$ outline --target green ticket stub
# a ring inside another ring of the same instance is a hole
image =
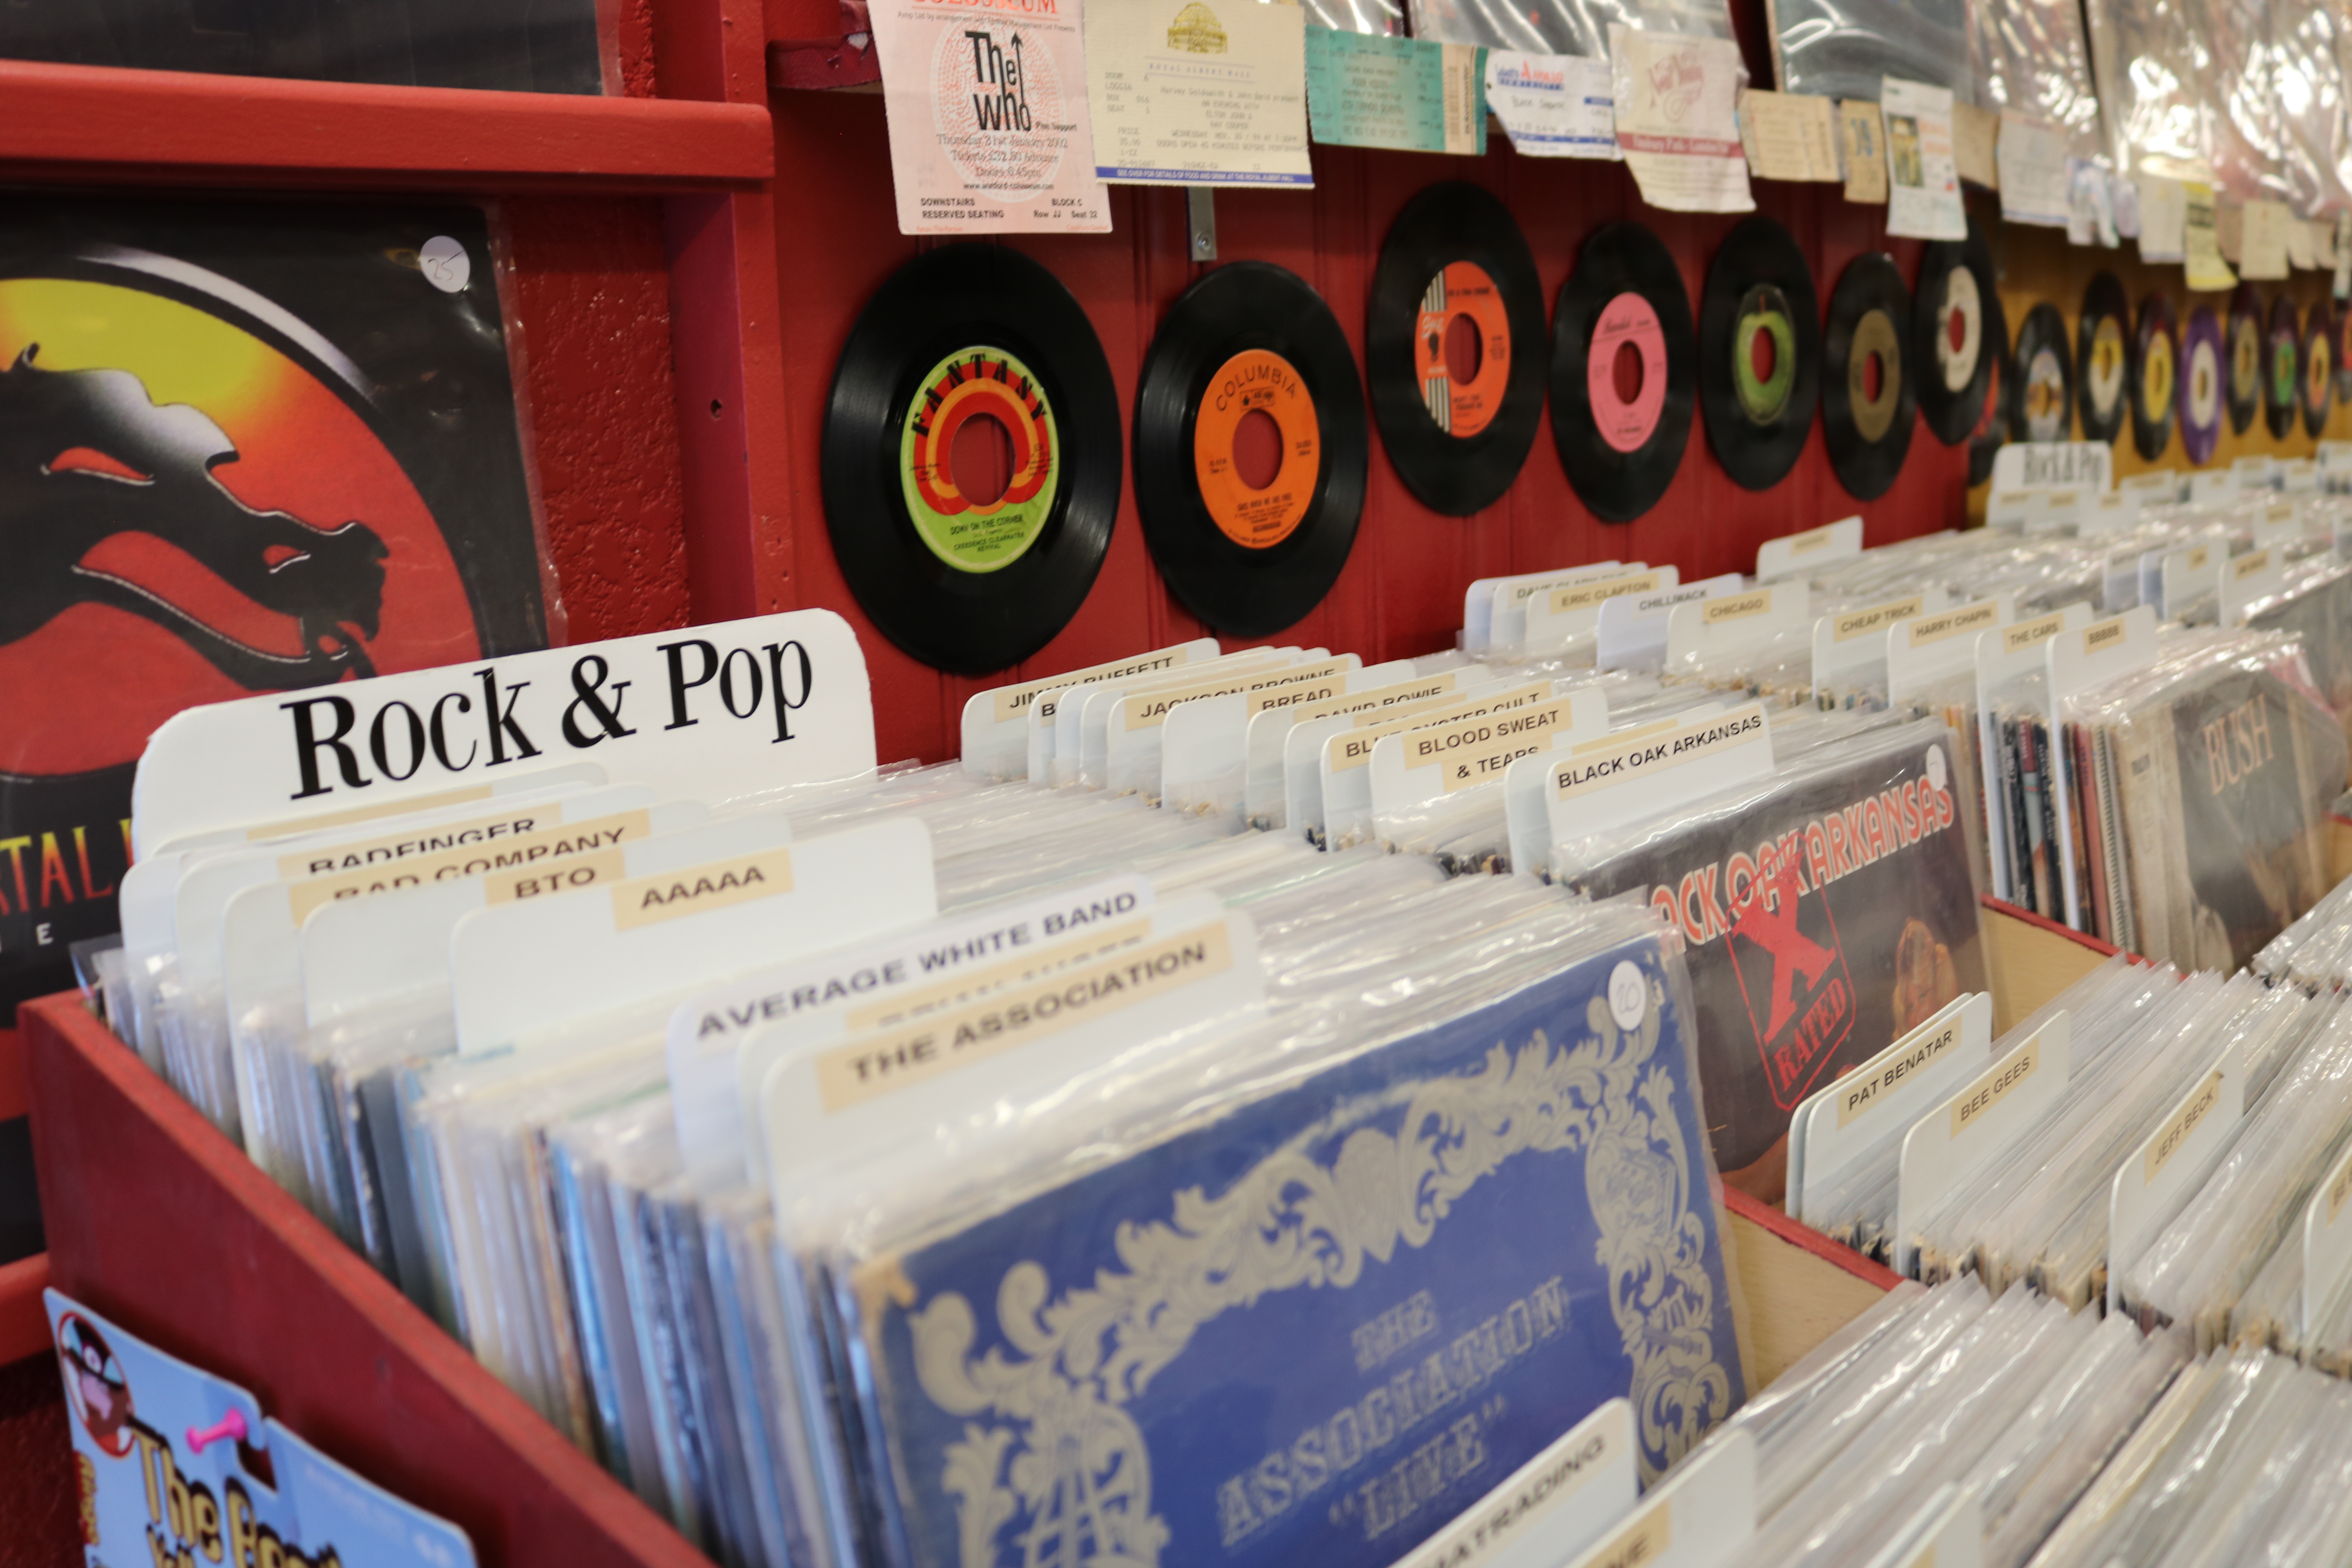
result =
[[[1307,93],[1312,139],[1320,143],[1461,154],[1483,154],[1486,150],[1487,112],[1484,83],[1486,49],[1476,47],[1342,32],[1309,26],[1305,37]]]

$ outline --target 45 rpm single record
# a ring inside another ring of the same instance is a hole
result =
[[[2273,299],[2269,317],[2265,361],[2267,373],[2264,384],[2265,421],[2273,438],[2284,438],[2292,431],[2300,404],[2301,382],[2301,326],[2294,302],[2283,293]]]
[[[2264,374],[2263,316],[2259,295],[2251,283],[2241,283],[2231,295],[2227,323],[2227,405],[2231,432],[2242,435],[2252,425],[2263,403],[2262,384]]]
[[[2200,466],[2210,460],[2220,437],[2224,408],[2222,330],[2220,319],[2210,306],[2200,306],[2192,311],[2182,337],[2179,386],[2179,419],[2184,449],[2191,464]]]
[[[1108,549],[1122,484],[1122,441],[1115,386],[1095,330],[1074,297],[1045,267],[1003,246],[960,243],[922,255],[888,279],[862,310],[837,363],[822,441],[822,484],[829,532],[843,573],[860,605],[892,642],[930,666],[961,674],[998,670],[1034,654],[1066,626],[1091,588]],[[1003,490],[984,500],[959,488],[958,437],[971,432],[972,447],[994,447]]]
[[[1803,449],[1817,408],[1820,385],[1819,302],[1802,252],[1781,224],[1759,215],[1745,219],[1727,236],[1709,266],[1698,315],[1698,399],[1708,441],[1722,467],[1737,483],[1751,490],[1767,489],[1785,477]]]
[[[1320,602],[1339,575],[1353,545],[1364,500],[1369,446],[1361,383],[1343,330],[1319,295],[1298,276],[1271,263],[1244,261],[1210,270],[1179,298],[1157,331],[1143,366],[1135,409],[1135,478],[1139,510],[1152,557],[1180,601],[1209,626],[1234,636],[1257,637],[1294,624]]]
[[[1431,186],[1410,201],[1386,237],[1373,279],[1366,318],[1366,376],[1381,436],[1401,479],[1423,503],[1445,515],[1468,516],[1499,500],[1516,479],[1538,435],[1544,395],[1546,321],[1541,285],[1532,252],[1507,207],[1475,184],[1453,182]]]
[[[2120,281],[2113,274],[2101,272],[2087,284],[2080,313],[2075,360],[2081,426],[2084,439],[2113,444],[2123,429],[2128,405],[2127,383],[2131,355],[2128,303]]]
[[[1917,390],[1905,364],[1904,325],[1911,320],[1912,301],[1890,257],[1874,252],[1849,263],[1832,295],[1823,338],[1822,416],[1827,451],[1840,482],[1856,500],[1872,500],[1885,493],[1901,469],[1916,417]]]
[[[2305,327],[2302,380],[2302,410],[2305,434],[2315,437],[2322,434],[2330,408],[2333,393],[2341,367],[2336,363],[2333,347],[2336,340],[2336,314],[2327,300],[2322,299],[2312,305]]]
[[[2336,401],[2339,403],[2352,403],[2352,309],[2332,311],[2330,339],[2334,363]]]
[[[2176,397],[2178,352],[2174,310],[2168,295],[2155,291],[2144,298],[2140,305],[2128,375],[2134,447],[2144,459],[2153,460],[2160,457],[2169,443]]]
[[[1551,397],[1554,440],[1570,484],[1588,508],[1604,521],[1630,521],[1654,506],[1677,470],[1692,422],[1696,371],[1692,314],[1673,256],[1651,231],[1636,223],[1619,221],[1602,226],[1583,242],[1575,269],[1561,289],[1554,316]]]
[[[1986,300],[1995,296],[1995,280],[1989,249],[1973,223],[1964,242],[1938,241],[1926,247],[1912,316],[1912,343],[1918,410],[1922,420],[1940,442],[1949,447],[1966,440],[1981,416],[1989,384],[1991,359],[1999,348],[1986,331]]]
[[[2044,300],[2032,306],[2021,327],[2011,364],[2014,392],[2011,429],[2014,439],[2031,442],[2061,442],[2071,438],[2075,404],[2074,372],[2064,320],[2056,306]]]
[[[1984,484],[1990,479],[2000,447],[2006,443],[2018,421],[2017,405],[2020,401],[2020,383],[2014,360],[1998,350],[2009,341],[2005,312],[1997,293],[1986,297],[1986,329],[1997,349],[1990,355],[1991,391],[1969,447],[1970,487]]]

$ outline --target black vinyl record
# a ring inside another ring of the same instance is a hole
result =
[[[2011,439],[2020,399],[2020,381],[2015,362],[2001,351],[2009,337],[2004,310],[1996,292],[1986,300],[1986,330],[1994,347],[1990,356],[1990,392],[1969,445],[1970,487],[1990,481],[2000,447]]]
[[[1551,399],[1553,432],[1562,465],[1580,499],[1603,521],[1629,522],[1655,504],[1678,468],[1692,423],[1696,377],[1695,331],[1689,305],[1674,257],[1648,228],[1621,220],[1605,226],[1584,240],[1575,269],[1561,289],[1554,316]]]
[[[2030,442],[2058,442],[2071,440],[2075,405],[2075,376],[2066,325],[2057,307],[2044,300],[2032,306],[2021,326],[2010,368],[2011,438]]]
[[[861,606],[891,641],[928,665],[972,675],[1006,668],[1034,653],[1067,624],[1093,584],[1108,549],[1122,483],[1122,442],[1115,386],[1095,331],[1073,295],[1042,265],[1002,246],[960,243],[922,255],[888,279],[862,310],[837,363],[822,442],[822,482],[828,528],[844,575]],[[975,417],[994,422],[1007,484],[992,500],[976,503],[958,490],[954,475],[957,437]]]
[[[2103,272],[2095,276],[2085,289],[2080,314],[2075,359],[2077,393],[2083,438],[2113,444],[2123,429],[2129,403],[2130,331],[2128,303],[2121,283],[2113,274]]]
[[[2298,312],[2292,300],[2282,293],[2273,299],[2269,315],[2264,367],[2264,412],[2267,427],[2273,438],[2284,438],[2293,431],[2300,404],[2302,333]]]
[[[2242,435],[2251,426],[2263,404],[2263,384],[2266,369],[2263,349],[2263,313],[2259,295],[2251,283],[2242,283],[2231,296],[2228,310],[2225,342],[2227,408],[2231,429]]]
[[[1841,484],[1856,499],[1867,500],[1884,494],[1901,469],[1916,417],[1918,390],[1906,364],[1905,328],[1911,319],[1912,301],[1893,260],[1882,253],[1859,256],[1843,272],[1830,300],[1823,341],[1822,419],[1828,454]]]
[[[1371,288],[1366,320],[1366,378],[1381,437],[1399,475],[1414,496],[1439,513],[1467,517],[1504,496],[1523,466],[1539,428],[1544,393],[1545,308],[1536,263],[1523,234],[1505,204],[1476,184],[1454,181],[1428,187],[1405,205],[1384,242]],[[1456,336],[1475,343],[1467,377],[1448,346]]]
[[[1986,301],[1995,297],[1996,284],[1989,248],[1974,223],[1965,242],[1937,241],[1926,247],[1912,316],[1912,356],[1919,416],[1938,440],[1948,447],[1966,441],[1980,419],[1989,387],[1991,360],[2000,351],[2000,342],[1987,332]]]
[[[2324,297],[2312,305],[2305,327],[2301,381],[2303,418],[2306,434],[2316,438],[2323,432],[2331,405],[2338,367],[2335,362],[2334,345],[2336,340],[2336,323],[2331,302]]]
[[[1722,242],[1708,269],[1698,316],[1698,399],[1709,444],[1722,467],[1737,483],[1751,490],[1768,489],[1788,474],[1803,449],[1819,403],[1820,304],[1805,258],[1789,232],[1774,219],[1759,216],[1743,220]]]
[[[2175,410],[2179,356],[2178,331],[2173,307],[2168,296],[2159,291],[2147,294],[2140,304],[2127,377],[2134,446],[2140,457],[2152,461],[2161,456],[2169,443]]]
[[[1318,293],[1299,277],[1274,264],[1250,261],[1217,268],[1189,287],[1160,324],[1144,363],[1135,409],[1135,470],[1139,510],[1153,558],[1180,601],[1219,631],[1241,637],[1265,636],[1298,621],[1321,601],[1344,566],[1356,535],[1365,493],[1369,445],[1362,386],[1342,328]],[[1249,483],[1243,426],[1263,414],[1278,436],[1263,486]]]

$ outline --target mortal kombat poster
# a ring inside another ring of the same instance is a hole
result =
[[[70,943],[117,930],[115,890],[127,864],[131,773],[148,734],[186,707],[545,647],[541,574],[488,225],[478,208],[12,201],[0,213],[0,1009],[71,984]]]

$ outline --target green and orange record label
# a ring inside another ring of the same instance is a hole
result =
[[[974,574],[997,571],[1015,562],[1036,542],[1051,516],[1059,483],[1058,433],[1054,411],[1034,373],[1015,355],[995,347],[971,347],[941,359],[922,379],[902,422],[900,479],[910,519],[926,546],[951,568]],[[952,471],[957,437],[971,419],[984,416],[1001,426],[1010,438],[1010,479],[1001,496],[983,502],[961,493]]]
[[[1292,363],[1270,351],[1251,348],[1231,357],[1214,373],[1202,399],[1194,428],[1195,473],[1204,506],[1218,529],[1236,543],[1254,549],[1270,548],[1290,536],[1305,519],[1315,496],[1320,468],[1320,426],[1310,390]],[[1279,434],[1280,464],[1265,489],[1252,488],[1237,468],[1234,445],[1244,420],[1256,412],[1271,416]]]

